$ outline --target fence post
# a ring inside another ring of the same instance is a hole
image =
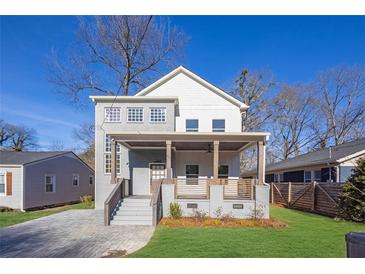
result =
[[[271,186],[271,203],[274,204],[274,185],[272,184],[274,184],[272,181]]]
[[[288,182],[288,202],[287,200],[288,206],[290,206],[292,193],[291,194],[292,190],[292,187],[291,182]]]
[[[315,207],[316,203],[315,198],[316,200],[316,194],[315,196],[316,192],[316,187],[317,183],[315,180],[313,183],[312,199],[312,211],[315,211]]]

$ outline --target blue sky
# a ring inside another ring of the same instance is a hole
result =
[[[338,16],[334,17],[326,16],[190,16],[170,17],[171,22],[182,28],[190,38],[182,64],[212,83],[228,90],[241,69],[270,69],[277,80],[290,83],[310,81],[318,71],[338,65],[365,64],[365,17]],[[46,150],[53,142],[63,142],[66,147],[72,148],[76,145],[71,133],[80,123],[93,120],[93,107],[91,103],[86,107],[78,110],[67,102],[65,98],[55,92],[53,86],[47,82],[45,63],[47,54],[55,47],[61,52],[66,51],[70,43],[74,41],[74,35],[78,25],[77,17],[65,16],[32,17],[18,16],[7,17],[1,16],[0,21],[1,32],[0,103],[0,117],[8,122],[35,128],[38,134],[40,149]]]

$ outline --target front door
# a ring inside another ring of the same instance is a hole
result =
[[[159,163],[152,163],[154,164],[150,164],[150,193],[154,192],[153,191],[153,186],[156,181],[166,178],[166,168],[165,164]]]

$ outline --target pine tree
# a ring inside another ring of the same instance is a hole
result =
[[[340,210],[339,211],[339,217],[349,220],[352,220],[360,222],[365,222],[365,157],[358,159],[356,167],[352,170],[352,174],[344,185],[342,195],[340,196],[339,203]]]

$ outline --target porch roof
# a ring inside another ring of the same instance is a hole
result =
[[[177,150],[211,150],[213,141],[219,141],[219,147],[220,151],[240,151],[251,146],[258,142],[266,142],[270,134],[266,132],[240,132],[236,133],[228,132],[126,132],[122,133],[109,134],[117,142],[119,142],[131,149],[156,148],[166,148],[166,141],[172,141],[172,147]]]

